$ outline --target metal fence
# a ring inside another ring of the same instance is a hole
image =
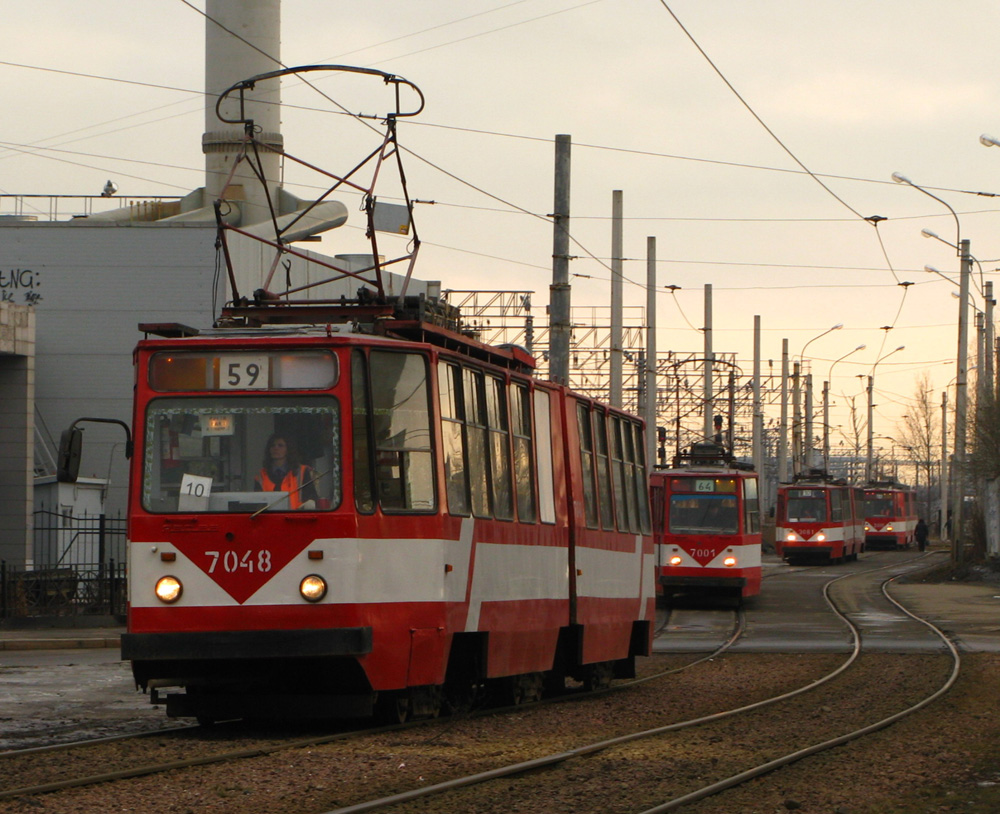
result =
[[[126,522],[122,516],[71,516],[42,508],[34,513],[34,567],[29,570],[12,568],[6,561],[0,561],[0,618],[48,616],[119,615],[125,612],[126,582],[125,564],[126,542]]]

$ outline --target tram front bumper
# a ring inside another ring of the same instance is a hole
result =
[[[833,549],[831,546],[794,546],[786,545],[782,547],[782,556],[786,559],[827,558],[831,557]]]
[[[250,631],[147,633],[123,634],[121,638],[121,656],[123,660],[140,661],[195,661],[206,660],[312,658],[365,655],[372,651],[372,629],[368,627],[351,628]]]
[[[666,588],[687,588],[691,587],[714,588],[742,588],[746,586],[747,582],[746,578],[741,576],[726,577],[718,576],[709,577],[703,576],[662,575],[659,579],[659,584]]]

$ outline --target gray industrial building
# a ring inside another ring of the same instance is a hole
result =
[[[253,238],[274,238],[274,225],[289,224],[281,239],[286,244],[309,239],[346,223],[347,207],[337,200],[305,201],[286,190],[281,182],[280,88],[276,82],[245,108],[263,132],[270,149],[262,150],[260,167],[252,171],[242,163],[245,140],[241,103],[232,97],[222,105],[223,120],[215,113],[217,96],[237,82],[272,71],[280,62],[280,0],[208,0],[206,14],[205,185],[180,198],[116,198],[117,186],[109,179],[102,196],[77,197],[85,206],[61,221],[50,204],[48,221],[32,213],[24,201],[41,196],[0,195],[0,204],[16,204],[0,216],[0,451],[0,560],[13,570],[33,569],[50,543],[39,544],[33,529],[41,495],[49,502],[47,517],[71,517],[76,505],[94,506],[92,493],[84,500],[55,481],[59,434],[80,418],[114,419],[130,425],[133,384],[132,352],[141,335],[137,324],[175,322],[201,329],[211,327],[225,301],[234,296],[225,264],[217,253],[215,201],[225,201],[225,222],[242,230],[227,243],[237,292],[245,296],[266,285],[280,258],[282,275],[311,288],[309,298],[355,297],[360,282],[352,273],[373,267],[372,255],[343,254],[333,257],[302,250],[275,258],[273,249]],[[126,510],[128,475],[123,427],[105,423],[86,423],[78,489],[99,489],[101,512],[113,516]],[[406,206],[377,204],[374,228],[407,238],[408,211]],[[441,287],[383,271],[385,294],[438,294]],[[330,262],[349,273],[330,275]]]
[[[215,230],[211,224],[110,224],[97,221],[28,222],[0,219],[0,290],[4,299],[0,354],[0,558],[16,569],[32,564],[33,479],[53,476],[60,432],[80,417],[116,418],[131,425],[132,351],[140,336],[138,322],[178,322],[205,327],[212,323]],[[106,512],[124,511],[128,481],[123,430],[117,426],[90,423],[86,427],[81,476],[104,482]]]

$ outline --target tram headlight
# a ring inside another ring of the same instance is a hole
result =
[[[679,556],[672,556],[669,561],[670,566],[679,566],[682,562],[682,558]]]
[[[890,525],[887,525],[886,530],[891,532],[892,530],[893,532],[894,528],[892,524],[888,524]]]
[[[826,536],[824,533],[820,533],[816,535],[816,540],[821,542],[826,540]]]
[[[726,557],[722,563],[727,567],[734,567],[737,563],[737,559],[734,557]]]
[[[299,587],[302,597],[309,602],[317,602],[323,599],[327,592],[327,583],[320,575],[311,574],[302,579]]]
[[[869,524],[865,524],[864,529],[867,532],[871,530],[871,528]]]
[[[182,583],[176,577],[167,575],[161,578],[157,581],[155,588],[155,593],[158,598],[165,603],[170,604],[174,603],[181,597],[183,589]]]
[[[795,533],[793,532],[789,532],[786,537],[786,541],[795,541],[797,538]]]

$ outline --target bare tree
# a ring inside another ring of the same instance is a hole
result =
[[[849,427],[841,429],[841,434],[847,442],[853,453],[853,458],[849,480],[857,485],[862,479],[863,475],[859,475],[857,471],[859,463],[862,445],[862,438],[865,431],[865,422],[856,402],[857,395],[844,396],[844,397],[849,409]]]
[[[908,412],[897,426],[898,441],[911,451],[914,461],[917,484],[925,489],[922,516],[926,518],[929,513],[931,487],[935,480],[934,475],[940,447],[940,423],[938,407],[933,403],[932,397],[933,389],[929,374],[925,371],[918,376]]]

